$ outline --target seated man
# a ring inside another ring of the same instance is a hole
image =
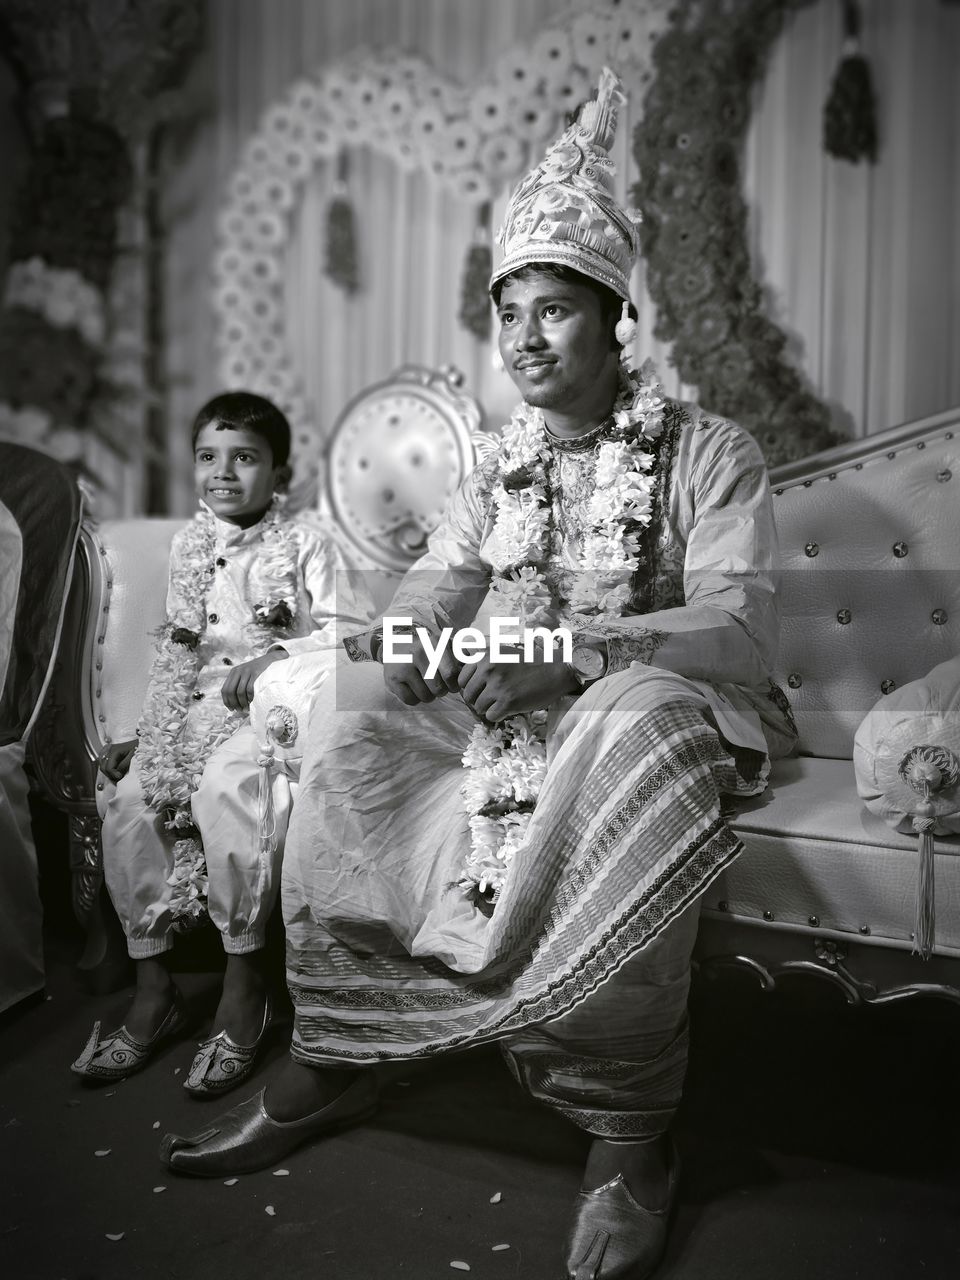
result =
[[[776,542],[765,468],[756,444],[734,425],[665,399],[652,377],[623,367],[621,347],[633,337],[628,288],[637,246],[635,226],[611,196],[608,153],[621,97],[616,79],[605,71],[598,96],[519,187],[505,217],[505,255],[491,282],[500,322],[499,352],[523,397],[497,449],[467,479],[388,612],[411,620],[410,663],[393,662],[391,625],[347,644],[351,657],[383,660],[385,690],[374,665],[340,666],[313,714],[286,854],[282,894],[288,942],[288,982],[297,1015],[291,1061],[265,1091],[192,1140],[167,1135],[161,1153],[173,1171],[217,1176],[266,1166],[308,1138],[368,1115],[377,1101],[371,1065],[497,1040],[521,1085],[594,1136],[567,1252],[568,1274],[579,1279],[649,1275],[663,1251],[678,1165],[667,1133],[680,1096],[687,1055],[686,1000],[700,894],[741,847],[721,815],[721,796],[762,792],[771,756],[789,753],[796,737],[769,673],[777,645]],[[438,638],[472,622],[481,606],[486,616],[570,629],[574,642],[567,662],[544,646],[513,662],[439,648]]]

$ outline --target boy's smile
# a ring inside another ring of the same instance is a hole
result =
[[[249,430],[210,422],[202,429],[197,437],[194,454],[195,491],[218,518],[244,528],[257,523],[266,512],[284,468],[274,466],[271,448],[261,436]]]

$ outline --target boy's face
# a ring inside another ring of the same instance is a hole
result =
[[[286,477],[287,468],[274,465],[271,448],[263,438],[251,431],[209,423],[198,433],[194,452],[195,492],[220,519],[245,528],[257,522],[265,512],[280,481]]]

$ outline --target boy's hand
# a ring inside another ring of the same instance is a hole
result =
[[[136,739],[110,743],[103,749],[97,761],[99,771],[111,781],[117,783],[126,775],[129,770],[132,759],[138,745],[138,740]]]
[[[281,648],[274,648],[258,658],[236,665],[227,677],[222,687],[221,694],[224,704],[231,710],[246,712],[254,696],[255,684],[261,673],[274,663],[288,658],[289,654]]]

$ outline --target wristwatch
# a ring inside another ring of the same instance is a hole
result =
[[[607,657],[605,642],[595,643],[576,641],[572,647],[570,665],[574,676],[581,688],[587,687],[605,674],[607,669]]]

